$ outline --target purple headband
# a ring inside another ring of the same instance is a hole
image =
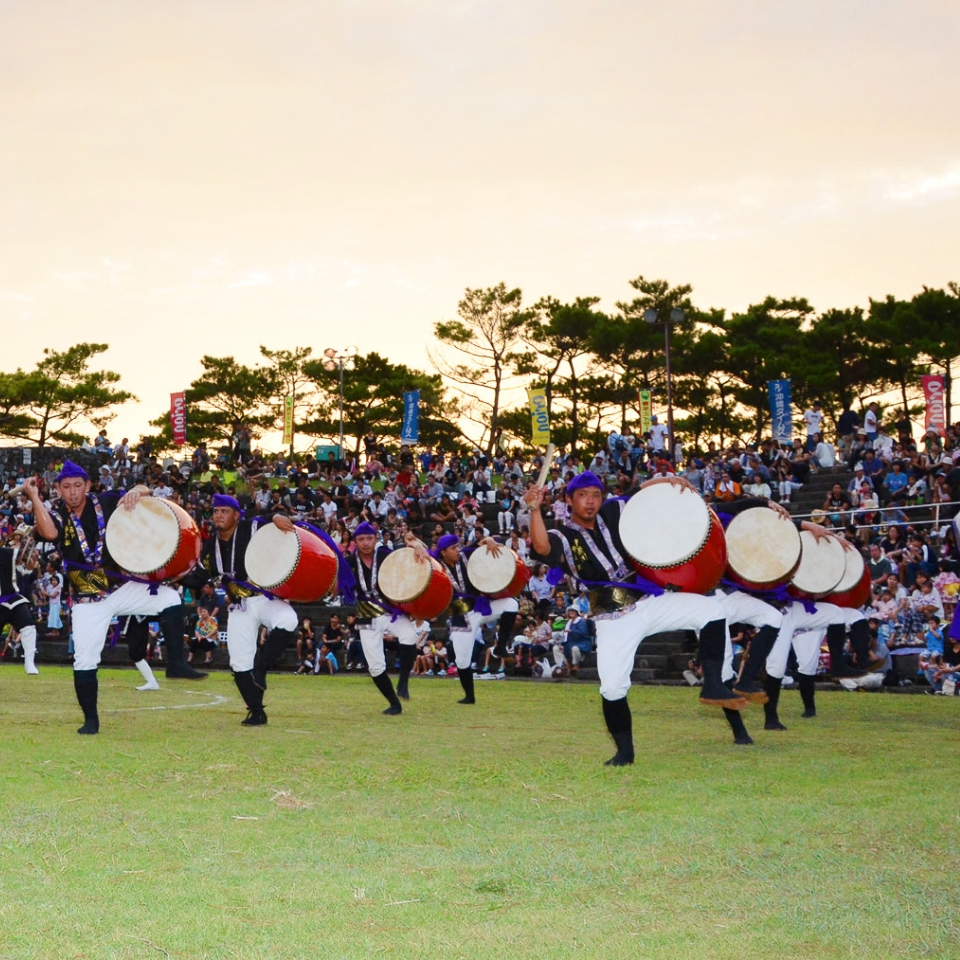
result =
[[[566,484],[565,491],[567,495],[571,494],[577,490],[592,487],[598,488],[603,492],[606,488],[604,482],[593,473],[588,470],[579,474]]]
[[[378,531],[368,522],[364,521],[355,528],[353,532],[354,537],[362,535],[369,535],[376,536]]]
[[[64,461],[63,466],[56,479],[58,483],[63,480],[66,479],[79,477],[86,481],[89,481],[89,476],[85,469],[72,461],[68,459]]]
[[[460,540],[458,536],[453,534],[446,534],[441,536],[437,542],[437,548],[438,553],[449,548],[460,544]]]
[[[233,509],[242,514],[241,506],[235,497],[225,494],[214,494],[212,500],[212,504],[214,508],[219,507],[225,507]]]

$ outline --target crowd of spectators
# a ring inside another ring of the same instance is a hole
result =
[[[552,585],[543,568],[529,560],[529,516],[523,495],[543,466],[541,458],[522,450],[499,450],[489,457],[478,450],[388,449],[368,434],[361,457],[268,456],[252,445],[250,428],[238,423],[232,442],[213,454],[201,443],[182,462],[156,457],[149,440],[111,444],[104,429],[87,447],[98,463],[92,481],[93,492],[121,491],[143,482],[157,495],[178,502],[196,521],[204,538],[212,535],[212,496],[221,492],[237,495],[249,515],[283,513],[323,529],[346,552],[353,551],[353,530],[364,520],[374,525],[384,545],[397,547],[411,529],[432,548],[443,533],[456,532],[467,547],[493,533],[531,566],[531,579],[521,599],[521,619],[512,653],[518,668],[537,677],[574,674],[594,644],[589,599],[566,583]],[[905,508],[917,504],[946,505],[960,500],[960,440],[955,426],[942,438],[930,432],[914,443],[910,420],[896,410],[887,429],[872,403],[861,418],[847,408],[838,416],[835,440],[826,440],[819,402],[803,413],[805,439],[788,442],[710,444],[691,456],[668,455],[666,429],[656,421],[643,436],[629,427],[613,432],[591,454],[561,453],[548,466],[544,507],[548,525],[566,520],[565,483],[586,468],[605,479],[611,495],[627,496],[649,477],[679,474],[708,501],[720,504],[746,496],[762,496],[790,505],[813,475],[824,472],[843,476],[812,514],[865,552],[874,582],[873,610],[879,640],[889,648],[928,649],[923,640],[935,616],[942,632],[950,618],[960,584],[960,559],[950,506],[944,506],[940,524],[925,526],[911,521]],[[63,628],[60,602],[64,587],[58,556],[46,544],[34,542],[29,500],[11,492],[26,476],[23,469],[6,478],[0,514],[0,542],[30,548],[20,553],[21,577],[50,636]],[[298,670],[312,674],[364,669],[362,652],[353,618],[345,615],[320,628],[305,621],[296,646]],[[184,597],[194,614],[190,627],[191,658],[210,660],[223,635],[227,598],[209,584],[202,595]],[[453,670],[444,641],[424,623],[414,672],[434,675]],[[43,497],[54,501],[57,464],[50,464],[39,477]],[[497,676],[503,668],[478,647],[478,669]]]

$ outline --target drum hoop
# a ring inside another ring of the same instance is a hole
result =
[[[430,573],[422,590],[413,596],[402,600],[390,601],[397,604],[408,604],[414,602],[425,594],[433,582],[435,572],[437,571],[437,567],[433,566],[436,561],[432,562],[428,561],[428,566]],[[406,546],[399,549],[414,549]],[[399,552],[399,550],[392,552],[391,556]]]
[[[261,587],[265,590],[272,591],[287,584],[292,578],[295,572],[297,571],[302,554],[302,542],[299,535],[295,533],[296,546],[297,552],[289,573],[282,579],[268,586]]]
[[[166,559],[153,568],[133,574],[128,570],[123,570],[132,576],[141,577],[141,578],[158,572],[164,568],[174,559],[182,544],[179,537],[174,551],[168,555]],[[170,507],[169,501],[164,498],[151,498],[163,504],[169,516],[173,518],[176,523],[178,530],[182,533],[183,529],[175,512]]]
[[[717,516],[711,508],[707,505],[708,516],[708,520],[705,533],[697,547],[689,555],[682,559],[673,560],[668,563],[662,563],[656,564],[638,560],[636,561],[640,566],[656,570],[664,570],[676,568],[692,561],[700,554],[712,535],[715,528],[714,518]],[[719,519],[715,522],[719,523]]]

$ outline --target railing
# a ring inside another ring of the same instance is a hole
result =
[[[927,526],[935,528],[951,523],[960,510],[960,500],[927,504],[899,505],[890,505],[873,509],[855,508],[849,511],[842,511],[853,521],[858,514],[870,513],[876,515],[876,521],[861,525],[873,527],[909,524],[916,527]],[[830,512],[820,509],[815,513],[793,514],[794,519],[807,520],[822,520],[825,514],[829,519]],[[899,514],[908,515],[910,511],[926,511],[932,513],[932,518],[912,520],[900,518]],[[837,530],[845,527],[826,526],[826,529]]]

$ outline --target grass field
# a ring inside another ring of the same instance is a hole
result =
[[[612,747],[603,730],[596,687],[575,684],[477,683],[478,705],[459,707],[456,680],[412,680],[413,701],[398,719],[380,716],[382,702],[367,677],[272,677],[266,728],[241,728],[242,709],[228,675],[214,675],[202,683],[165,683],[159,693],[137,693],[134,671],[101,671],[101,736],[81,737],[69,670],[48,668],[32,679],[13,667],[0,669],[0,708],[5,721],[0,858],[0,958],[408,958],[707,958],[960,957],[960,772],[960,700],[920,696],[821,694],[818,719],[801,721],[798,695],[785,691],[780,712],[789,732],[765,734],[757,707],[746,715],[756,746],[734,747],[719,713],[699,707],[693,690],[636,687],[631,694],[639,762],[631,769],[604,768]]]

